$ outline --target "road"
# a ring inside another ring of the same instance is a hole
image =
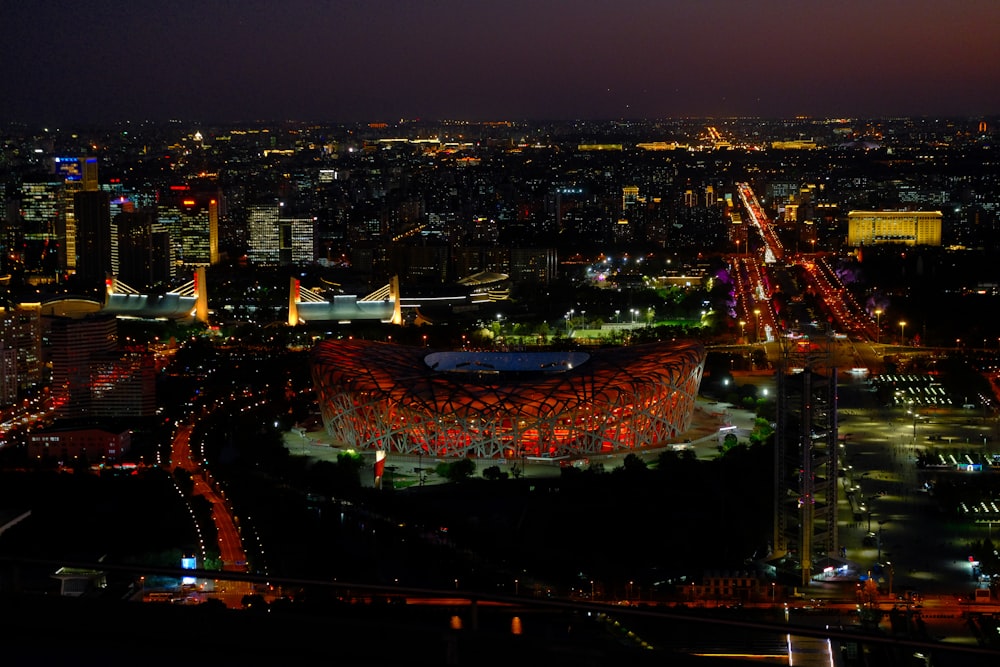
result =
[[[223,563],[223,571],[247,573],[247,561],[240,534],[236,521],[223,495],[209,472],[193,459],[190,443],[191,432],[194,428],[190,425],[180,425],[172,443],[170,467],[182,469],[190,473],[193,483],[193,495],[202,496],[211,503],[213,521],[217,532],[220,557]],[[235,582],[218,583],[217,591],[213,596],[223,600],[230,607],[237,608],[241,606],[243,596],[254,591],[249,583]]]

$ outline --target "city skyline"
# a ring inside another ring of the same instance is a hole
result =
[[[1000,47],[989,30],[1000,21],[1000,6],[980,0],[965,2],[959,8],[926,1],[814,3],[672,2],[509,2],[499,6],[448,0],[438,3],[270,1],[159,4],[142,0],[93,6],[65,2],[25,3],[5,8],[0,37],[11,47],[0,65],[7,92],[3,120],[61,123],[180,118],[212,120],[276,119],[392,122],[402,119],[599,119],[689,116],[809,116],[992,115],[1000,108]]]

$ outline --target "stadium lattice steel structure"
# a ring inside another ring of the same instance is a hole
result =
[[[704,367],[705,349],[697,342],[644,345],[582,352],[433,352],[425,348],[355,340],[330,340],[318,344],[313,353],[313,372],[325,427],[334,440],[358,449],[447,457],[511,458],[525,456],[552,456],[632,450],[665,442],[688,429]]]

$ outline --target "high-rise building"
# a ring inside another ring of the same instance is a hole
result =
[[[556,279],[558,270],[557,250],[553,248],[512,248],[510,254],[510,269],[507,273],[513,281],[520,282],[542,284],[548,284]]]
[[[280,263],[284,265],[291,264],[297,266],[303,266],[313,263],[316,256],[315,243],[315,236],[316,220],[311,217],[297,217],[280,220],[281,235],[280,240]]]
[[[65,195],[66,186],[64,181],[50,177],[42,179],[25,180],[21,186],[21,216],[23,220],[21,239],[20,259],[27,273],[54,275],[60,268],[60,256],[65,254],[64,237],[59,230],[65,230],[66,209],[67,203]]]
[[[279,220],[282,206],[280,202],[274,201],[266,203],[249,205],[248,210],[248,229],[249,233],[247,259],[252,263],[258,265],[278,265],[280,261],[281,239],[281,232]]]
[[[92,191],[84,190],[74,194],[74,204],[76,231],[76,250],[78,254],[76,262],[76,274],[84,285],[97,287],[103,284],[106,274],[110,272],[112,267],[111,258],[112,243],[110,209],[110,198],[108,193],[96,190]]]
[[[159,223],[169,234],[171,249],[171,268],[173,276],[201,266],[210,266],[219,262],[219,214],[221,194],[217,191],[203,192],[192,191],[188,186],[172,186],[170,191],[161,196],[157,209]]]
[[[43,381],[43,368],[41,356],[40,304],[34,303],[14,306],[0,309],[0,344],[4,349],[6,354],[12,353],[14,358],[14,369],[5,366],[4,371],[7,375],[5,382],[13,382],[15,391],[30,389],[38,386]]]
[[[117,320],[114,315],[98,314],[79,319],[60,317],[53,320],[49,334],[50,352],[52,367],[52,395],[59,417],[90,415],[92,407],[91,394],[91,374],[99,366],[113,361],[118,357],[117,346]]]
[[[117,241],[113,244],[112,257],[112,273],[129,286],[139,290],[148,289],[155,285],[167,283],[171,277],[169,233],[157,222],[153,211],[149,209],[140,209],[133,211],[124,211],[115,216],[112,226],[113,239]]]
[[[640,191],[638,186],[624,186],[622,189],[622,213],[627,212],[634,208],[639,203],[640,197]]]
[[[75,205],[75,194],[82,192],[94,192],[99,190],[98,173],[98,161],[96,157],[55,157],[53,163],[53,172],[64,180],[64,187],[62,193],[65,199],[64,214],[60,221],[61,223],[57,230],[64,249],[59,255],[60,270],[75,271],[79,253],[77,246],[77,215]]]
[[[896,244],[941,246],[942,216],[941,211],[849,211],[848,216],[848,245],[855,247],[866,245],[892,243]]]
[[[2,340],[0,340],[0,406],[8,406],[13,404],[17,400],[18,392],[17,361],[17,350],[6,348]]]

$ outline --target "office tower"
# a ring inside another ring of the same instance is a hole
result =
[[[112,247],[110,205],[110,198],[108,192],[83,190],[74,194],[74,204],[76,231],[76,248],[78,255],[76,262],[76,273],[82,285],[97,287],[103,285],[107,273],[111,271],[111,253]]]
[[[12,377],[16,382],[16,390],[21,391],[36,387],[42,382],[41,337],[40,314],[40,303],[0,307],[0,343],[6,352],[13,352],[15,364]]]
[[[97,314],[80,319],[58,318],[53,320],[49,336],[52,371],[52,398],[59,417],[80,416],[89,416],[92,410],[91,391],[91,373],[102,364],[107,364],[117,358],[117,321],[114,315]]]
[[[116,216],[113,223],[115,243],[112,264],[112,273],[127,285],[139,290],[146,290],[158,285],[168,283],[171,276],[169,233],[155,220],[154,212],[147,208],[134,211],[124,211]]]
[[[855,247],[865,245],[892,243],[909,245],[928,245],[941,246],[942,216],[941,211],[925,211],[921,212],[903,211],[849,211],[848,216],[848,245]]]
[[[281,235],[280,240],[280,263],[284,265],[291,264],[297,266],[303,266],[313,263],[316,255],[315,246],[315,234],[316,220],[311,217],[297,217],[280,220]]]
[[[66,186],[63,180],[47,177],[40,180],[25,180],[21,186],[21,216],[23,220],[22,242],[23,248],[21,259],[25,270],[29,273],[54,275],[60,268],[60,257],[64,251],[60,230],[64,230],[67,202],[64,193]]]
[[[210,266],[219,262],[218,225],[221,195],[218,191],[194,192],[187,186],[172,186],[169,192],[162,194],[157,208],[158,222],[169,234],[171,250],[171,267],[172,277],[201,266]]]
[[[17,361],[17,351],[6,347],[1,339],[0,341],[0,406],[8,406],[13,404],[17,399],[18,392]]]
[[[696,192],[691,189],[687,189],[684,193],[684,206],[690,208],[697,206],[698,196]]]
[[[542,284],[548,284],[556,279],[558,267],[557,252],[555,248],[512,248],[510,252],[510,269],[506,272],[514,282],[520,282]]]
[[[707,185],[705,192],[705,207],[711,207],[715,205],[717,200],[713,185]]]
[[[278,265],[280,261],[281,235],[279,220],[282,206],[280,202],[275,201],[267,203],[250,205],[248,209],[248,229],[249,233],[247,259],[252,263],[258,265]]]
[[[640,191],[637,186],[624,186],[622,189],[622,204],[621,209],[623,213],[635,208],[639,201],[639,195]]]
[[[65,199],[63,216],[57,231],[64,250],[59,255],[59,269],[70,271],[75,270],[79,254],[77,246],[77,216],[75,204],[75,194],[82,192],[94,192],[99,190],[98,175],[98,161],[96,157],[56,157],[53,161],[53,171],[57,177],[62,177],[64,184],[62,195]]]

